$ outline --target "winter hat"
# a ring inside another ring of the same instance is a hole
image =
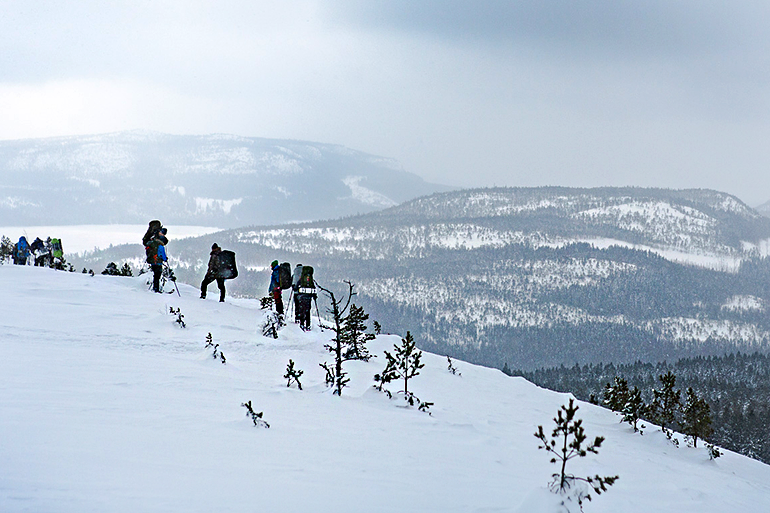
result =
[[[271,264],[271,268],[274,268],[279,265],[278,260],[274,260]]]
[[[217,243],[213,243],[211,247],[211,250],[219,249],[219,245],[218,247]]]
[[[160,231],[161,234],[166,235],[168,231],[167,228],[163,227]]]

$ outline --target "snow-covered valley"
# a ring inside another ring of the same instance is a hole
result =
[[[327,390],[319,363],[330,359],[323,346],[331,337],[317,328],[306,334],[291,323],[275,339],[262,337],[258,327],[263,315],[256,300],[201,301],[195,288],[180,284],[180,296],[148,293],[144,277],[127,278],[59,272],[41,268],[1,265],[0,328],[4,334],[0,378],[0,512],[313,511],[323,512],[398,511],[410,512],[497,511],[540,513],[560,511],[557,499],[545,488],[555,469],[533,435],[539,424],[549,430],[557,410],[570,397],[536,387],[520,378],[510,378],[495,370],[455,361],[462,376],[450,374],[444,356],[425,354],[425,367],[409,386],[421,399],[433,402],[430,415],[404,406],[372,388],[372,376],[384,367],[383,351],[400,342],[400,336],[382,335],[370,344],[372,361],[345,363],[351,379],[341,398]],[[585,512],[764,512],[770,508],[770,466],[730,453],[712,461],[704,448],[674,447],[652,426],[641,437],[609,411],[581,402],[579,412],[589,437],[607,437],[599,453],[573,463],[575,474],[620,475],[617,484],[585,506]],[[287,387],[283,375],[290,358],[303,370],[303,390]],[[255,427],[240,404],[250,400],[270,425],[269,429]],[[204,346],[208,332],[228,359],[223,365]],[[181,310],[187,327],[181,328],[169,308]]]

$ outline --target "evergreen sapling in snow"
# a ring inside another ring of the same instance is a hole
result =
[[[181,309],[179,308],[170,307],[170,309],[169,313],[177,316],[175,322],[179,324],[181,328],[186,328],[186,324],[183,319],[184,319],[184,315],[181,313]]]
[[[369,315],[365,313],[363,307],[359,307],[354,304],[351,304],[348,314],[344,319],[343,326],[343,343],[345,346],[345,351],[343,357],[346,360],[359,360],[368,362],[373,355],[370,355],[366,346],[367,342],[374,339],[375,335],[371,333],[367,333],[366,321],[369,319]]]
[[[351,298],[357,294],[353,291],[354,286],[351,282],[346,280],[345,282],[348,286],[348,293],[346,298],[337,299],[332,291],[318,285],[318,288],[329,296],[331,305],[326,311],[332,315],[333,326],[325,326],[318,322],[324,328],[331,329],[334,334],[330,344],[323,345],[334,357],[333,367],[330,367],[324,363],[320,365],[327,371],[327,379],[330,375],[333,379],[333,394],[341,396],[343,389],[349,381],[347,374],[343,369],[342,364],[346,360],[345,356],[348,348],[348,342],[349,338],[344,325],[346,313],[351,303]]]
[[[697,447],[698,438],[705,439],[712,433],[712,421],[709,404],[703,398],[699,398],[691,386],[687,388],[686,395],[686,401],[682,413],[682,432],[691,440],[693,447]]]
[[[638,422],[641,417],[645,415],[647,407],[642,398],[640,390],[635,386],[628,394],[628,399],[621,412],[624,421],[629,423],[633,428],[635,432],[643,433],[638,426]],[[642,425],[642,429],[646,426]]]
[[[462,376],[462,375],[457,369],[454,365],[452,360],[447,354],[448,370],[449,372],[454,375]]]
[[[661,384],[661,389],[653,389],[653,400],[649,407],[649,420],[658,424],[670,440],[674,434],[671,430],[676,423],[682,406],[681,401],[681,392],[674,389],[676,382],[676,377],[670,370],[666,374],[657,376]]]
[[[543,426],[539,426],[534,435],[541,443],[538,448],[546,451],[552,454],[551,463],[560,465],[560,471],[552,475],[553,479],[550,485],[551,491],[564,496],[566,500],[577,500],[582,511],[582,503],[584,499],[591,500],[590,489],[598,495],[603,492],[617,480],[619,476],[608,476],[578,477],[567,472],[566,468],[568,461],[578,457],[584,457],[589,453],[598,454],[598,450],[605,438],[598,435],[590,445],[584,445],[587,438],[582,423],[582,419],[576,419],[576,413],[579,407],[574,404],[574,399],[570,398],[568,406],[562,405],[554,419],[556,425],[551,433],[550,438],[544,433]]]
[[[405,401],[411,406],[417,405],[419,410],[427,412],[430,407],[433,403],[422,401],[408,389],[409,380],[418,375],[420,370],[425,366],[421,362],[422,352],[416,348],[416,344],[410,332],[408,331],[401,345],[394,345],[394,355],[385,350],[385,355],[387,362],[386,367],[383,372],[374,376],[378,390],[383,390],[383,385],[396,380],[403,380],[403,390],[397,392],[404,395]],[[393,395],[388,392],[389,397]]]
[[[223,353],[219,349],[219,344],[214,344],[212,335],[209,331],[206,338],[206,348],[210,348],[214,350],[213,351],[212,358],[220,360],[222,364],[226,364],[226,359]]]
[[[260,427],[269,428],[270,426],[263,418],[263,412],[254,412],[251,401],[240,404],[247,409],[247,417],[250,417],[255,427]]]
[[[293,381],[297,384],[299,390],[302,390],[302,385],[299,379],[305,371],[299,370],[295,370],[293,360],[289,359],[287,366],[286,373],[283,377],[288,380],[287,387],[290,387]]]

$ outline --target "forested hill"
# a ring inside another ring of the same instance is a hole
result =
[[[555,188],[498,188],[448,192],[421,198],[379,212],[327,222],[236,229],[172,244],[168,250],[182,280],[198,284],[204,272],[212,241],[237,252],[242,275],[228,286],[235,293],[258,297],[266,294],[269,262],[274,259],[315,266],[317,280],[331,287],[347,278],[356,284],[357,300],[391,332],[413,331],[422,347],[495,367],[535,368],[550,365],[582,363],[650,361],[738,350],[766,350],[770,344],[770,322],[766,313],[770,297],[770,264],[767,259],[770,221],[731,195],[714,191],[623,188],[579,189]],[[108,262],[141,264],[141,248],[133,245],[89,256],[82,265],[99,268]]]
[[[418,196],[449,189],[443,186],[425,183],[420,177],[404,170],[397,161],[352,150],[341,146],[301,141],[253,138],[225,134],[182,136],[142,131],[129,131],[109,134],[9,141],[0,141],[0,213],[6,226],[30,224],[136,224],[160,217],[166,223],[228,228],[253,224],[315,220],[369,212],[388,207]]]

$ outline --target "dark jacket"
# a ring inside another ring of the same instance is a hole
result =
[[[207,274],[208,274],[214,277],[219,277],[221,269],[221,261],[219,255],[223,249],[217,247],[210,252],[210,258],[208,264]]]

